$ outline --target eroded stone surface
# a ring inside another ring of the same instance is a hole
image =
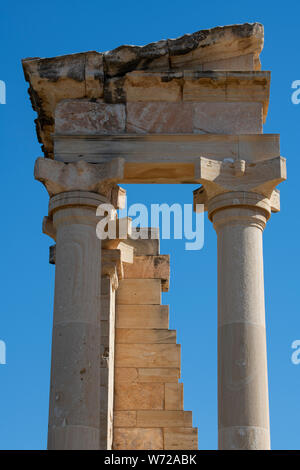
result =
[[[220,70],[224,67],[228,70],[244,70],[247,66],[251,70],[260,70],[259,55],[263,46],[263,26],[257,23],[251,24],[241,24],[215,28],[185,35],[179,38],[160,41],[143,46],[121,46],[104,54],[93,51],[51,58],[28,58],[23,60],[23,66],[25,77],[29,84],[29,93],[33,108],[37,113],[36,128],[39,141],[43,144],[44,156],[53,157],[53,146],[51,136],[54,130],[54,114],[56,106],[61,100],[70,99],[103,99],[108,103],[124,103],[126,99],[124,95],[124,77],[134,71],[145,70],[151,71],[188,70]],[[164,100],[179,101],[180,87],[174,88],[166,83],[164,88],[155,87],[161,96],[161,90],[165,89],[163,94]],[[156,90],[152,87],[151,94]]]
[[[193,117],[193,132],[203,134],[207,133],[218,134],[257,134],[262,132],[263,111],[262,110],[262,103],[202,103],[194,103],[193,108],[194,112]]]
[[[107,191],[111,193],[111,187],[115,181],[121,179],[123,175],[124,161],[120,159],[111,160],[107,163],[94,165],[81,161],[74,163],[66,164],[62,162],[49,160],[49,159],[38,158],[35,163],[34,174],[35,178],[44,184],[50,196],[61,193],[79,190],[93,192],[106,195]]]
[[[149,102],[145,103],[135,102],[129,102],[127,105],[127,121],[126,128],[127,132],[132,133],[193,133],[193,107],[188,103],[173,103],[161,102],[157,103]]]
[[[112,105],[97,101],[77,100],[64,100],[56,107],[55,118],[55,130],[56,134],[86,135],[101,134],[117,134],[125,131],[125,106],[118,104]]]
[[[116,450],[163,450],[163,433],[162,429],[132,428],[115,428],[114,433],[114,444],[113,448]]]

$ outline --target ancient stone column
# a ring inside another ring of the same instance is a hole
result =
[[[50,396],[48,441],[48,449],[94,449],[107,448],[103,440],[101,430],[108,431],[107,415],[104,422],[103,404],[107,403],[108,387],[101,387],[102,332],[101,325],[103,317],[101,298],[101,241],[97,235],[96,227],[102,218],[95,213],[98,205],[112,203],[118,207],[117,197],[118,189],[113,181],[122,177],[123,167],[121,161],[92,165],[83,162],[66,164],[48,159],[38,159],[35,166],[35,177],[45,185],[50,196],[49,213],[42,229],[56,240],[55,262],[56,266]]]
[[[204,203],[218,236],[218,403],[219,449],[245,449],[249,450],[270,449],[269,412],[266,341],[262,234],[272,210],[278,211],[278,193],[273,191],[276,185],[285,179],[285,161],[281,157],[249,165],[243,161],[225,162],[207,159],[200,159],[200,172],[204,187],[198,192],[197,203]]]
[[[270,214],[270,202],[259,194],[243,192],[232,192],[218,195],[210,201],[208,206],[209,214],[218,235],[218,395],[219,449],[270,449],[270,444],[267,363],[265,318],[262,233]]]
[[[51,198],[49,206],[49,216],[53,218],[53,225],[56,232],[56,264],[51,373],[48,444],[48,449],[99,449],[100,435],[100,363],[101,353],[100,349],[101,289],[101,242],[96,235],[96,225],[99,219],[96,215],[97,205],[108,202],[106,198],[98,194],[81,191],[61,193]]]

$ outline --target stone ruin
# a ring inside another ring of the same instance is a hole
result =
[[[118,235],[117,239],[100,240],[96,235],[96,208],[103,203],[110,203],[117,209],[123,206],[126,195],[120,184],[137,183],[169,183],[200,184],[193,195],[194,205],[203,203],[218,235],[218,371],[219,449],[269,449],[270,445],[262,243],[262,232],[272,212],[279,212],[280,206],[278,184],[286,179],[285,160],[280,156],[279,135],[263,133],[263,124],[267,116],[270,90],[270,72],[261,70],[260,58],[264,37],[262,24],[255,23],[214,28],[142,46],[121,46],[104,54],[94,51],[51,58],[30,58],[22,60],[32,105],[37,114],[36,130],[44,155],[36,160],[35,178],[44,184],[50,196],[48,213],[43,222],[43,231],[56,242],[50,249],[50,262],[56,266],[48,444],[48,449],[198,449],[197,430],[192,423],[192,412],[183,410],[183,384],[179,383],[180,373],[180,346],[176,341],[176,332],[168,328],[169,309],[161,303],[161,292],[169,289],[170,256],[160,254],[158,234],[155,229],[144,228],[140,231],[153,237],[132,239],[130,219],[117,221],[126,237]]]

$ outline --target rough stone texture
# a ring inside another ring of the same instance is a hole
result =
[[[156,103],[150,102],[146,103],[134,102],[136,103],[130,102],[127,105],[127,119],[126,128],[127,132],[132,133],[193,133],[193,107],[188,103],[172,103],[162,102]]]
[[[192,412],[188,411],[181,411],[157,410],[151,411],[146,410],[137,411],[137,426],[140,427],[178,427],[192,427]]]
[[[57,105],[55,113],[55,134],[75,135],[114,134],[125,132],[125,105],[120,104],[112,105],[97,101],[77,100],[64,100]]]
[[[193,132],[203,134],[207,133],[218,134],[257,134],[262,132],[263,118],[262,103],[226,103],[197,103],[193,104]]]
[[[159,305],[161,300],[161,281],[158,279],[125,279],[120,282],[119,288],[117,292],[117,303],[124,305],[150,304],[151,305],[155,304]]]
[[[158,428],[153,429],[151,428],[120,428],[114,428],[114,450],[163,450],[163,430]]]
[[[251,53],[250,54],[242,55],[241,56],[224,59],[214,60],[203,63],[202,68],[203,71],[209,70],[212,71],[222,71],[226,70],[231,71],[239,71],[256,70],[260,70],[260,65],[258,57]]]
[[[114,424],[116,428],[123,427],[135,427],[136,425],[136,411],[119,411],[115,410],[114,413]]]
[[[35,163],[34,174],[35,178],[44,184],[50,196],[62,193],[79,190],[82,191],[88,191],[101,194],[106,196],[113,202],[112,192],[114,188],[114,183],[122,178],[124,171],[124,161],[121,159],[115,159],[105,163],[94,165],[81,161],[76,163],[66,164],[62,162],[42,158],[38,158]]]
[[[115,410],[159,410],[164,408],[164,385],[160,383],[135,383],[131,384],[123,383],[117,386],[115,390]]]
[[[131,329],[117,328],[116,331],[116,338],[118,343],[131,344],[129,343],[138,344],[147,344],[145,343],[157,344],[176,343],[176,330],[154,329],[139,329],[135,330]]]
[[[179,428],[174,427],[170,428],[164,428],[164,448],[170,450],[179,450],[177,449],[192,450],[197,449],[198,438],[197,435],[197,429],[193,428],[177,427]]]
[[[165,386],[165,409],[170,410],[183,410],[183,384],[181,383],[166,383]]]
[[[125,382],[131,383],[136,382],[146,383],[149,382],[153,383],[157,382],[164,383],[169,383],[174,382],[177,384],[178,380],[180,377],[180,368],[135,368],[117,367],[115,371],[116,381],[117,379],[118,383]]]
[[[168,306],[164,305],[117,305],[117,309],[116,328],[132,328],[136,329],[139,328],[143,329],[150,328],[148,329],[157,328],[168,328],[169,322],[169,310]]]
[[[140,134],[149,133],[163,133],[170,134],[174,133],[227,134],[256,134],[262,132],[263,116],[263,109],[261,103],[230,103],[226,102],[214,103],[205,102],[201,103],[169,103],[163,102],[155,103],[151,102],[143,103],[138,102],[136,103],[127,103],[127,121],[126,128],[127,132]]]
[[[54,114],[56,106],[61,100],[70,99],[104,99],[107,103],[116,102],[125,102],[123,77],[134,71],[145,70],[155,71],[184,70],[221,70],[224,66],[226,70],[260,70],[259,55],[263,46],[263,26],[257,23],[247,24],[235,25],[215,28],[185,35],[179,38],[160,41],[143,46],[121,46],[114,50],[103,54],[94,51],[51,58],[27,58],[22,61],[25,77],[29,84],[29,93],[33,108],[38,114],[36,125],[39,142],[42,143],[45,156],[53,157],[52,136],[54,129]],[[169,90],[166,96],[173,101],[179,99],[178,95],[170,95]],[[172,90],[173,83],[170,88],[166,85],[165,89]]]
[[[170,257],[167,255],[160,255],[156,256],[135,256],[135,262],[124,266],[124,274],[127,279],[133,278],[146,279],[160,279],[162,283],[162,288],[163,292],[168,291],[170,274]]]
[[[156,367],[161,368],[165,367],[170,368],[176,368],[180,367],[180,345],[176,344],[120,344],[116,343],[116,360],[120,367],[138,367],[142,368],[149,367],[151,368]]]

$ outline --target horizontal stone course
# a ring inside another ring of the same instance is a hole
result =
[[[56,135],[97,135],[130,133],[135,134],[198,134],[256,134],[262,132],[263,114],[263,105],[259,102],[224,102],[224,96],[220,96],[220,100],[216,102],[210,102],[209,93],[203,102],[190,102],[172,103],[164,101],[160,102],[127,102],[126,107],[122,104],[112,104],[83,100],[67,100],[59,103],[56,110],[55,129]],[[137,262],[135,269],[141,269]],[[217,92],[213,88],[213,93]]]
[[[145,368],[123,367],[115,367],[115,379],[117,383],[125,382],[132,383],[138,382],[145,383],[151,382],[168,383],[177,383],[180,376],[180,372],[179,368]]]
[[[198,432],[197,428],[187,427],[173,427],[171,428],[163,428],[164,440],[164,449],[169,450],[198,450]]]
[[[147,411],[142,410],[137,412],[137,427],[176,427],[180,426],[185,427],[192,427],[192,412],[188,411],[177,411],[161,410]]]
[[[118,289],[116,295],[116,299],[118,304],[133,305],[139,304],[144,305],[144,304],[159,305],[161,301],[161,281],[158,279],[125,279],[120,281]]]
[[[188,103],[149,102],[145,103],[137,102],[129,102],[126,106],[127,112],[126,131],[129,133],[193,133],[193,107]]]
[[[143,428],[136,427],[134,428],[119,428],[115,427],[114,430],[114,441],[113,446],[114,450],[161,450],[164,448],[163,443],[163,430],[158,428],[155,429],[147,427]]]
[[[56,108],[55,117],[55,134],[85,135],[114,134],[125,132],[125,106],[121,104],[109,104],[98,101],[86,100],[66,100],[59,103]]]
[[[160,383],[119,383],[115,390],[114,399],[114,406],[115,410],[162,410],[164,407],[164,385]]]
[[[156,368],[154,367],[165,368],[180,368],[180,345],[176,344],[118,344],[117,342],[115,350],[116,363],[119,367]]]
[[[115,428],[122,427],[127,427],[136,426],[136,411],[125,411],[115,410],[114,413],[114,426]]]
[[[154,344],[161,344],[176,343],[176,330],[160,329],[123,329],[116,328],[116,342],[120,344],[122,343],[145,344],[151,343]]]
[[[181,383],[165,383],[165,409],[168,410],[183,410],[183,384]]]
[[[166,305],[116,305],[116,328],[147,329],[151,329],[155,328],[160,329],[168,328],[169,324],[169,307]]]

